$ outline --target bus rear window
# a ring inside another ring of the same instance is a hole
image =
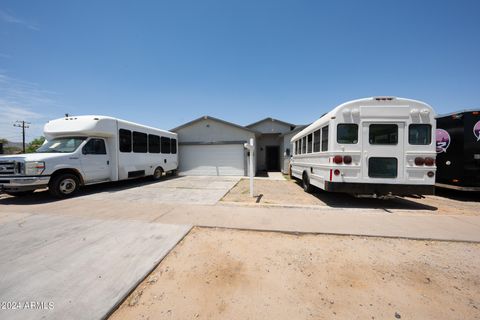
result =
[[[398,126],[395,124],[371,124],[369,127],[369,140],[370,144],[379,145],[396,145],[398,142]]]
[[[411,124],[409,127],[409,144],[414,145],[430,145],[431,141],[431,125],[429,124]]]
[[[338,124],[337,129],[337,142],[340,144],[356,144],[358,141],[358,125],[356,124]]]
[[[368,173],[369,177],[374,178],[396,178],[398,169],[397,170],[398,162],[396,158],[382,157],[373,157],[368,159]]]

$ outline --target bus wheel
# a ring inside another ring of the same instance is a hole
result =
[[[49,184],[49,192],[54,196],[58,198],[66,198],[75,194],[80,186],[79,180],[76,175],[70,174],[61,174],[52,178]]]
[[[153,175],[153,180],[160,180],[162,178],[163,174],[163,169],[161,167],[157,167],[154,172]]]
[[[302,179],[302,186],[305,192],[309,193],[312,192],[312,187],[310,183],[309,178],[307,174],[308,173],[304,173]]]

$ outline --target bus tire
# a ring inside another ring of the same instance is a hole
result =
[[[153,176],[152,175],[153,180],[157,181],[161,179],[163,175],[163,169],[161,167],[157,167],[154,171]]]
[[[308,174],[304,172],[302,178],[302,186],[305,192],[310,193],[312,192],[313,188],[311,184],[310,183],[309,179]]]
[[[61,199],[73,196],[77,192],[80,185],[80,181],[76,175],[68,173],[60,174],[53,177],[49,183],[49,190],[50,194],[57,198]]]

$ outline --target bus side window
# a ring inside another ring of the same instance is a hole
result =
[[[320,130],[316,130],[314,133],[314,137],[313,152],[319,152],[320,150]]]
[[[307,153],[312,153],[313,136],[313,134],[309,134],[307,137]]]
[[[171,147],[170,138],[165,137],[161,137],[161,153],[164,154],[169,154],[172,152],[170,151]]]
[[[107,154],[104,140],[102,139],[90,139],[87,143],[82,149],[82,153],[86,155],[88,154],[99,155],[103,155]]]
[[[303,137],[302,140],[302,154],[305,154],[306,152],[306,137]]]
[[[321,151],[328,151],[328,125],[321,129],[322,133],[322,136]]]
[[[177,140],[175,139],[171,139],[171,152],[172,154],[176,154],[177,152]]]
[[[131,132],[130,130],[120,129],[119,132],[119,146],[120,152],[126,152],[128,153],[132,151],[132,137]]]
[[[148,139],[149,151],[151,153],[160,153],[160,137],[156,135],[148,135]]]
[[[146,153],[147,151],[147,134],[145,133],[138,132],[134,131],[133,134],[133,152],[138,153]]]

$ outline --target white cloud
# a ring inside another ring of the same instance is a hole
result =
[[[26,140],[29,141],[37,137],[42,135],[44,123],[53,118],[52,113],[59,114],[58,110],[58,106],[54,99],[56,93],[40,89],[38,85],[13,78],[0,71],[0,138],[5,138],[12,141],[21,141],[21,129],[12,125],[17,121],[26,121],[31,123],[26,132]]]
[[[32,30],[38,31],[39,29],[36,25],[32,23],[14,16],[10,13],[6,11],[0,10],[0,21],[2,21],[5,23],[7,23],[21,25],[28,28]]]

